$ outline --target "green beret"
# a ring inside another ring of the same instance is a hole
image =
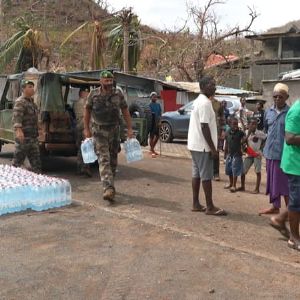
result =
[[[34,82],[30,80],[25,80],[24,78],[21,82],[21,86],[22,88],[27,87],[25,86],[29,84],[34,86]]]
[[[105,70],[100,73],[100,78],[113,78],[114,77],[112,73],[109,71]]]

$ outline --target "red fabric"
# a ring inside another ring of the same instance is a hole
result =
[[[253,157],[257,157],[258,156],[258,152],[257,154],[250,146],[247,146],[247,150],[246,151],[249,156]]]

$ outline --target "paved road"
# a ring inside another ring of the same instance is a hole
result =
[[[254,196],[248,193],[231,194],[223,189],[224,182],[214,183],[214,197],[216,202],[230,212],[229,216],[220,218],[206,216],[202,213],[191,213],[190,161],[186,159],[164,157],[152,159],[146,155],[144,161],[127,166],[121,154],[119,170],[116,182],[118,193],[115,205],[109,205],[101,200],[102,196],[96,168],[92,179],[81,178],[74,175],[76,164],[74,158],[49,158],[44,160],[45,173],[70,179],[73,189],[73,197],[76,201],[72,207],[46,212],[17,214],[0,218],[1,257],[0,270],[0,299],[203,299],[299,299],[300,260],[299,253],[287,248],[285,240],[268,225],[268,219],[257,215],[258,209],[268,205],[266,197],[262,195]],[[9,163],[12,155],[9,148],[3,147],[5,152],[0,155],[0,163]],[[248,189],[254,188],[254,178],[250,175]]]

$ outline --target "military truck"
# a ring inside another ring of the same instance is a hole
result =
[[[14,131],[12,125],[12,113],[14,102],[21,94],[21,83],[22,79],[34,81],[36,92],[34,98],[39,110],[38,124],[39,130],[39,142],[42,155],[62,155],[69,156],[76,155],[77,151],[75,136],[76,121],[73,109],[73,101],[78,99],[79,88],[87,86],[93,88],[99,86],[99,80],[93,77],[89,77],[89,73],[79,75],[72,73],[61,73],[39,72],[26,72],[21,74],[5,75],[0,75],[0,152],[3,145],[9,143],[14,143]],[[133,123],[134,131],[139,141],[143,143],[147,141],[146,122],[145,118],[134,118]],[[122,137],[126,140],[126,131],[124,130]]]

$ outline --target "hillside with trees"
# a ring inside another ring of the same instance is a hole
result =
[[[129,73],[138,74],[164,79],[167,75],[176,80],[194,81],[205,73],[214,71],[206,67],[212,55],[218,55],[223,57],[225,61],[231,54],[242,58],[248,54],[251,48],[248,41],[243,40],[243,35],[249,33],[257,15],[255,11],[249,10],[248,23],[245,27],[220,28],[214,10],[217,5],[227,5],[217,0],[209,0],[201,7],[189,7],[190,13],[194,21],[196,30],[192,32],[189,28],[185,26],[177,31],[158,31],[142,25],[132,9],[124,9],[118,12],[108,11],[107,1],[100,1],[84,0],[80,1],[70,0],[61,1],[55,0],[47,1],[21,0],[1,0],[0,5],[1,12],[0,49],[0,71],[6,73],[23,71],[31,64],[41,70],[64,71],[98,69],[107,67],[121,69]],[[222,78],[222,73],[216,75]]]

